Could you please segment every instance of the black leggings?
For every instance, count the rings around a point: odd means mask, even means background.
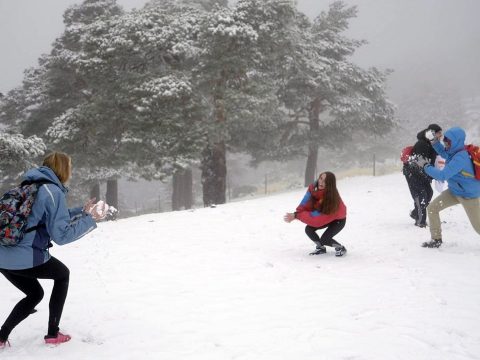
[[[427,213],[426,209],[430,202],[433,196],[433,191],[430,180],[411,172],[404,172],[411,195],[414,201],[414,207],[412,215],[416,221],[416,225],[425,225],[426,223]]]
[[[346,222],[346,219],[342,219],[340,220],[335,220],[323,226],[318,228],[306,225],[305,231],[309,238],[318,246],[331,246],[334,247],[342,245],[332,238],[339,233],[345,226]],[[326,229],[320,238],[316,232],[316,231],[320,229],[324,229],[325,227]]]
[[[0,341],[6,341],[12,330],[32,312],[35,307],[43,298],[44,292],[38,280],[36,279],[50,279],[54,280],[54,284],[49,304],[48,336],[57,336],[60,321],[69,286],[69,269],[61,262],[52,256],[46,263],[32,268],[20,270],[12,270],[0,269],[0,272],[16,287],[27,296],[19,301],[13,309],[0,330]]]

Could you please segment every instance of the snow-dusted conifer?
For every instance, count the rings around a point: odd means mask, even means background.
[[[275,46],[273,34],[291,22],[290,18],[294,13],[294,1],[271,1],[241,0],[232,8],[218,8],[207,14],[206,20],[199,35],[200,52],[198,64],[194,70],[198,77],[199,87],[209,103],[211,115],[215,125],[214,130],[209,132],[209,146],[204,150],[201,164],[202,174],[203,196],[205,206],[225,202],[226,178],[226,150],[245,151],[253,150],[259,142],[259,134],[266,134],[271,127],[271,121],[276,118],[274,110],[269,116],[268,111],[279,107],[272,95],[275,89],[265,71],[270,64],[268,56]]]
[[[46,147],[42,139],[36,136],[33,136],[26,138],[21,134],[1,131],[0,134],[0,183],[2,187],[6,187],[11,186],[14,182],[18,180],[19,175],[30,167],[35,166],[37,161],[40,156],[45,155]]]
[[[356,15],[356,7],[347,7],[343,1],[336,1],[330,5],[328,11],[322,13],[312,22],[301,13],[296,14],[297,24],[287,36],[288,52],[279,53],[277,77],[280,87],[279,95],[291,118],[289,122],[281,125],[280,132],[277,137],[278,142],[277,154],[287,157],[297,156],[302,151],[307,157],[305,176],[305,184],[312,182],[316,172],[319,146],[338,148],[350,139],[351,129],[364,129],[381,135],[391,128],[393,120],[393,107],[386,99],[384,87],[386,73],[374,69],[364,70],[349,61],[349,57],[364,41],[350,39],[342,33],[347,29],[350,19]]]

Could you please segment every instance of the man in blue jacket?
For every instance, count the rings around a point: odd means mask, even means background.
[[[439,212],[447,208],[458,204],[462,205],[475,231],[480,235],[480,181],[475,179],[473,163],[468,153],[465,149],[465,132],[462,128],[454,127],[445,132],[442,145],[438,138],[434,139],[433,146],[436,152],[446,160],[444,169],[440,170],[431,165],[427,159],[420,159],[416,162],[428,175],[437,180],[441,181],[446,180],[448,184],[448,189],[444,191],[430,203],[427,209],[431,235],[431,240],[422,244],[423,247],[434,248],[440,247],[442,243],[441,221],[440,220]]]

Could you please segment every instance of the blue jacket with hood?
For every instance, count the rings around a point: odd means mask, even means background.
[[[462,128],[454,127],[445,132],[444,136],[452,141],[450,148],[446,149],[441,142],[436,142],[433,146],[437,153],[446,160],[444,169],[440,170],[430,165],[425,166],[425,172],[433,178],[437,180],[447,180],[449,189],[453,195],[468,198],[476,198],[480,197],[480,181],[475,179],[474,174],[474,167],[468,153],[465,149],[465,132]]]
[[[38,225],[43,225],[36,230],[26,233],[19,243],[14,246],[0,246],[0,268],[11,270],[28,269],[43,264],[50,259],[49,249],[51,240],[60,246],[77,240],[95,228],[96,224],[91,215],[83,212],[81,208],[68,209],[66,199],[67,190],[52,170],[48,167],[43,166],[28,171],[24,176],[24,180],[45,180],[53,182],[53,184],[45,184],[40,187],[28,219],[28,228]]]

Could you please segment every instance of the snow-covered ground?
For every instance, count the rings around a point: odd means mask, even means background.
[[[71,284],[61,328],[74,337],[70,342],[56,347],[43,345],[51,283],[44,281],[47,296],[38,307],[38,311],[15,329],[10,338],[11,346],[0,353],[0,359],[74,359],[251,360],[308,359],[383,360],[394,359],[457,360],[480,359],[480,237],[471,228],[461,207],[450,208],[443,213],[444,245],[441,249],[423,249],[420,242],[430,239],[428,230],[415,227],[408,215],[412,202],[403,175],[397,174],[378,177],[354,177],[339,181],[339,189],[348,208],[347,226],[337,239],[349,249],[347,256],[337,259],[332,251],[320,256],[308,256],[314,245],[305,236],[302,223],[285,224],[282,219],[284,212],[293,210],[304,194],[303,189],[264,198],[231,203],[215,208],[147,215],[103,224],[86,238],[67,246],[53,248],[51,252],[71,268]],[[0,321],[22,295],[4,279],[0,278]]]

